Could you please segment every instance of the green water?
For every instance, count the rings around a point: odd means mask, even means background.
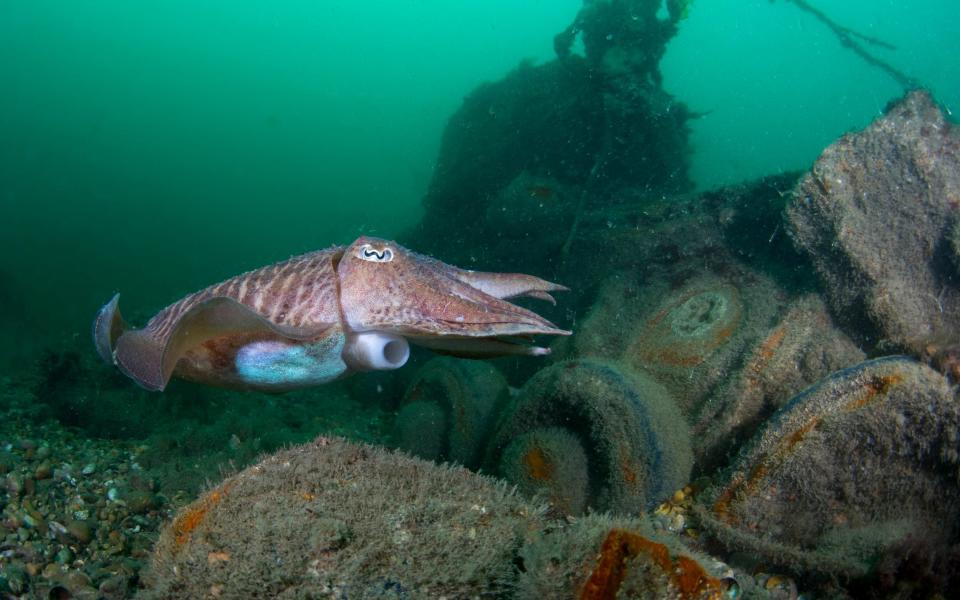
[[[866,358],[905,351],[957,377],[960,349],[936,336],[885,340],[883,328],[837,308],[825,258],[785,209],[811,207],[813,193],[794,186],[826,147],[848,132],[862,130],[912,86],[925,87],[953,122],[960,110],[960,23],[955,0],[694,0],[677,20],[679,0],[637,0],[208,1],[5,1],[0,2],[0,593],[46,592],[64,572],[86,573],[73,590],[119,584],[118,597],[132,596],[159,531],[206,487],[281,447],[328,435],[401,448],[428,459],[451,460],[509,480],[543,479],[561,494],[583,493],[578,506],[637,515],[668,499],[686,509],[751,437],[833,372],[844,378]],[[360,235],[382,236],[464,268],[528,273],[567,285],[554,306],[525,297],[517,302],[574,334],[546,328],[545,351],[480,362],[440,358],[419,347],[405,367],[278,395],[229,391],[173,380],[163,393],[147,392],[95,355],[89,329],[97,309],[119,290],[125,318],[137,327],[169,303],[227,277],[315,249],[349,243]],[[924,315],[916,330],[952,331],[960,240],[952,197],[937,206],[937,225],[904,218],[885,188],[874,217],[891,206],[889,237],[858,229],[841,242],[862,242],[871,259],[888,250],[871,246],[880,238],[917,259],[889,277],[891,288],[919,290],[903,312]],[[945,517],[942,529],[955,545],[960,491],[939,469],[956,467],[955,452],[948,447],[929,472],[927,437],[877,443],[899,449],[906,484],[864,471],[898,502],[914,493],[927,505],[882,510]],[[908,402],[889,427],[896,433],[912,411],[940,420],[924,434],[952,436],[956,388],[913,358],[891,361],[925,373],[947,401],[915,411]],[[480,292],[438,277],[449,289],[384,285],[417,292],[404,300],[427,313]],[[866,397],[843,404],[843,416],[896,388],[905,377],[899,372],[866,380]],[[911,554],[910,541],[878,530],[848,544],[887,553],[894,541]],[[773,450],[773,461],[804,446],[797,441],[831,417],[820,415]],[[538,443],[569,459],[569,472],[545,467]],[[831,509],[838,531],[858,506],[848,497]],[[497,456],[512,436],[522,431],[532,449]],[[248,364],[284,355],[254,340]],[[390,263],[395,248],[344,257]],[[883,299],[885,286],[859,278],[845,281]],[[657,497],[645,497],[634,466],[657,482]],[[623,504],[593,505],[622,483]],[[549,402],[529,423],[512,410]],[[906,396],[921,404],[922,383],[908,377]],[[874,460],[872,437],[849,462]],[[542,281],[532,286],[534,299],[557,288]],[[936,287],[911,269],[935,268]],[[950,156],[921,157],[933,172]],[[750,489],[768,469],[760,464],[743,488]],[[121,557],[126,579],[110,584]],[[414,278],[441,268],[422,262]],[[65,534],[52,521],[82,526]],[[812,496],[835,493],[811,484]],[[481,293],[483,309],[497,303]]]
[[[166,2],[153,5],[108,1],[71,5],[55,2],[4,2],[0,7],[0,297],[3,326],[16,341],[2,349],[7,359],[38,343],[85,333],[89,316],[113,291],[123,291],[126,306],[156,308],[186,292],[239,271],[317,247],[346,242],[362,232],[390,237],[417,221],[445,121],[476,84],[497,79],[522,59],[551,60],[553,35],[570,22],[580,4],[576,1],[486,2],[288,2],[278,6],[231,2]],[[701,189],[809,165],[823,147],[847,129],[864,126],[902,91],[892,80],[842,48],[824,26],[782,1],[701,0],[694,3],[662,62],[665,89],[705,116],[693,122],[691,174]],[[919,2],[820,2],[837,21],[896,44],[897,50],[880,55],[932,89],[947,109],[960,108],[960,64],[955,54],[960,22],[948,0]]]

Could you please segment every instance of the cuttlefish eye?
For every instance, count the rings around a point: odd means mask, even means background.
[[[363,244],[358,250],[357,257],[363,260],[374,262],[389,262],[393,260],[394,256],[393,251],[388,247],[383,247],[379,249],[370,244]]]

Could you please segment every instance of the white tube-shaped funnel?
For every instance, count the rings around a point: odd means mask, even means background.
[[[352,370],[359,371],[382,370],[393,370],[401,367],[407,362],[410,353],[409,344],[405,338],[394,334],[375,331],[349,334],[342,355],[344,361]]]

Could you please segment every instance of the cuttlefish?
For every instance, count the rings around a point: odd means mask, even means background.
[[[279,392],[324,384],[355,372],[396,369],[407,363],[411,342],[445,354],[477,358],[510,355],[546,355],[550,350],[530,343],[533,335],[570,335],[535,313],[505,300],[525,296],[556,303],[550,293],[568,288],[530,275],[464,270],[416,253],[388,240],[362,236],[347,247],[340,246],[312,252],[230,278],[187,296],[161,310],[141,329],[130,329],[120,315],[117,294],[99,310],[93,324],[93,339],[99,355],[147,390],[163,390],[173,376],[218,387]]]

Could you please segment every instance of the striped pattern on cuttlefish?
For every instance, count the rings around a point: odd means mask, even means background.
[[[237,276],[184,297],[160,311],[141,329],[130,329],[119,313],[117,293],[97,314],[93,324],[94,343],[99,355],[148,390],[163,390],[172,376],[221,387],[279,392],[322,384],[360,371],[397,369],[407,362],[410,342],[447,354],[478,358],[508,355],[546,355],[550,349],[525,343],[533,335],[570,335],[535,313],[505,300],[525,296],[556,303],[550,293],[568,288],[525,274],[480,272],[460,269],[382,239],[363,236],[347,247],[334,247],[305,254]]]

